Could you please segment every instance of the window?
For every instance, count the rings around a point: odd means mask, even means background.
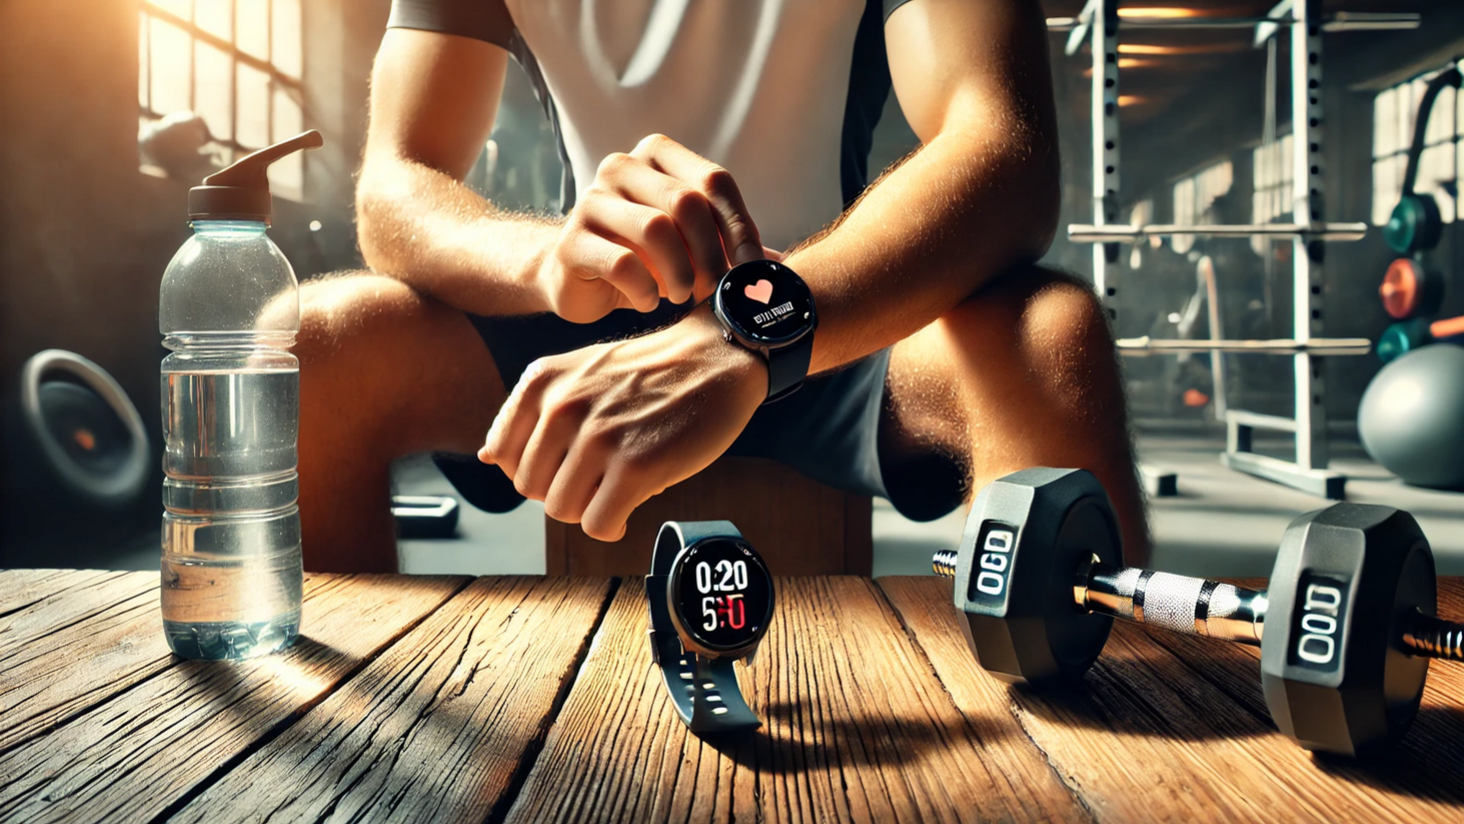
[[[223,166],[248,153],[303,131],[301,13],[300,0],[142,0],[139,12],[139,85],[140,125],[146,126],[170,114],[192,111],[206,123],[211,140],[206,146]],[[276,195],[300,201],[303,194],[303,152],[281,159],[270,168],[271,188]]]
[[[1233,164],[1227,160],[1211,166],[1190,177],[1178,181],[1173,187],[1173,222],[1177,225],[1191,225],[1215,222],[1209,213],[1215,201],[1229,192],[1233,183]],[[1181,254],[1187,253],[1194,245],[1194,235],[1174,235],[1170,242],[1173,250]]]
[[[1401,194],[1416,115],[1426,84],[1435,72],[1380,92],[1374,100],[1373,187],[1372,223],[1380,226],[1386,223]],[[1431,195],[1437,200],[1443,221],[1447,223],[1455,221],[1458,170],[1462,162],[1460,136],[1464,118],[1458,109],[1463,102],[1452,88],[1445,87],[1435,103],[1425,137],[1425,147],[1421,157],[1414,191]]]
[[[1288,223],[1294,217],[1293,198],[1293,155],[1294,143],[1291,135],[1287,135],[1272,143],[1262,145],[1253,150],[1253,198],[1252,223],[1261,224],[1275,221]],[[1259,235],[1251,237],[1251,245],[1256,254],[1266,257],[1273,237]]]

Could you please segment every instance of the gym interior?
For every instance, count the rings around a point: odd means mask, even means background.
[[[1275,26],[1206,24],[1207,18],[1265,16],[1264,3],[1202,2],[1162,12],[1171,26],[1124,25],[1110,76],[1095,85],[1091,35],[1078,0],[1044,0],[1061,139],[1062,209],[1058,232],[1044,261],[1093,283],[1096,274],[1122,351],[1130,418],[1146,481],[1156,566],[1178,572],[1211,575],[1265,575],[1286,522],[1334,497],[1399,506],[1419,516],[1444,572],[1464,572],[1464,495],[1450,490],[1464,481],[1464,372],[1422,370],[1406,376],[1423,396],[1376,388],[1388,332],[1418,349],[1433,338],[1427,327],[1464,314],[1464,245],[1456,239],[1457,170],[1464,161],[1464,97],[1442,85],[1423,136],[1412,191],[1435,201],[1441,225],[1429,246],[1404,254],[1390,247],[1385,231],[1407,176],[1418,108],[1429,82],[1464,54],[1464,7],[1448,0],[1329,2],[1324,9],[1363,14],[1324,31],[1320,89],[1307,90],[1323,136],[1310,188],[1320,223],[1353,225],[1345,240],[1288,234],[1128,234],[1097,243],[1073,232],[1099,223],[1125,226],[1294,224],[1297,171],[1293,46]],[[275,0],[267,18],[213,21],[203,2],[107,2],[82,4],[9,3],[0,11],[3,60],[5,242],[0,245],[1,378],[12,441],[5,454],[4,565],[150,569],[156,567],[160,471],[158,285],[170,258],[189,233],[180,205],[203,174],[253,149],[311,127],[325,135],[324,148],[292,158],[271,170],[276,215],[270,233],[302,281],[363,265],[355,236],[353,186],[365,130],[369,71],[389,13],[387,1]],[[147,475],[120,504],[56,476],[17,416],[26,363],[46,349],[76,353],[109,373],[141,418]],[[561,166],[549,123],[522,70],[511,64],[493,133],[465,182],[505,209],[559,211]],[[488,514],[463,505],[450,537],[401,539],[401,570],[413,573],[544,573],[545,518],[532,500],[509,514]],[[959,543],[965,513],[917,524],[878,499],[871,504],[873,574],[928,573],[930,553]],[[919,145],[892,93],[875,130],[868,168],[883,169]],[[424,456],[400,461],[393,490],[402,495],[452,495],[454,491]],[[1353,342],[1352,350],[1315,357],[1314,385],[1297,389],[1297,339]],[[1380,290],[1398,260],[1418,305],[1390,309]],[[1239,430],[1265,465],[1247,472],[1225,457]],[[1372,387],[1377,405],[1372,455],[1359,412]],[[1319,244],[1318,258],[1297,275],[1296,252]],[[1233,340],[1237,348],[1211,351],[1192,341]],[[1110,80],[1108,115],[1092,101]],[[1400,21],[1367,22],[1367,14],[1401,15]],[[1309,298],[1298,326],[1297,291]],[[1302,410],[1302,435],[1286,430]]]

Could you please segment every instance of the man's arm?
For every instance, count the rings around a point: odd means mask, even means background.
[[[509,315],[550,311],[533,279],[560,228],[549,221],[500,211],[461,183],[485,144],[498,105],[508,57],[502,48],[474,39],[417,30],[387,29],[375,62],[370,105],[371,117],[357,196],[357,217],[361,249],[368,265],[454,307],[481,315]]]
[[[811,285],[820,314],[810,372],[833,369],[904,339],[955,307],[998,273],[1043,255],[1055,230],[1060,200],[1057,134],[1044,18],[1038,0],[913,0],[892,13],[884,30],[895,92],[906,117],[924,145],[869,190],[838,224],[789,255],[787,263]],[[961,273],[957,276],[931,277],[930,272]]]
[[[663,296],[677,303],[706,296],[730,264],[763,254],[757,230],[729,173],[663,137],[653,134],[629,152],[608,155],[569,216],[560,221],[499,210],[460,183],[489,135],[504,76],[507,52],[486,42],[443,33],[393,28],[384,37],[373,72],[370,125],[357,202],[361,246],[368,265],[458,309],[490,317],[551,311],[574,322],[591,322],[620,307],[651,312]]]

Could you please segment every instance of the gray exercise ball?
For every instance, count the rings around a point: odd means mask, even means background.
[[[1358,427],[1362,444],[1373,459],[1406,482],[1425,487],[1464,488],[1464,347],[1438,342],[1407,353],[1382,368],[1365,391],[1358,414]]]

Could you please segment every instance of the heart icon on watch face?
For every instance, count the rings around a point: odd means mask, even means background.
[[[744,290],[746,297],[764,304],[768,304],[771,299],[773,291],[773,285],[766,279],[760,279],[754,284],[747,285]]]

